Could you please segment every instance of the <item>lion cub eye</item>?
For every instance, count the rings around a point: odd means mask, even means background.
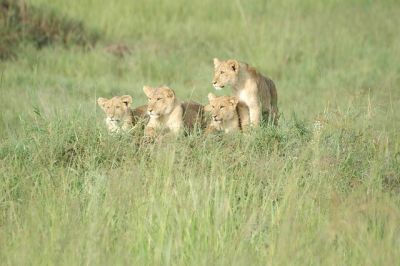
[[[220,106],[220,110],[221,109],[225,108],[225,106]]]
[[[119,109],[120,107],[121,106],[116,106],[116,109]]]
[[[163,98],[157,98],[157,101],[161,100]]]
[[[225,72],[224,71],[220,71],[220,74],[224,74]]]

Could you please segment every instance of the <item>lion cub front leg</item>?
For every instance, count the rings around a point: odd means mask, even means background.
[[[119,133],[120,129],[116,121],[112,121],[112,120],[108,118],[105,120],[107,128],[110,134]]]
[[[258,103],[254,104],[252,104],[248,106],[249,110],[249,116],[251,125],[255,127],[259,127],[261,120],[261,105]]]
[[[126,132],[128,132],[133,129],[132,122],[130,121],[125,121],[123,125],[122,126],[122,130]]]
[[[158,129],[159,131],[160,126],[160,122],[155,118],[150,118],[150,119],[146,126],[144,130],[144,133],[145,137],[155,137],[157,134]]]
[[[261,122],[262,108],[261,103],[258,98],[257,95],[257,88],[256,86],[250,90],[245,91],[241,91],[239,94],[239,106],[242,105],[247,106],[248,110],[248,118],[250,122],[250,126],[257,127],[259,126]],[[241,115],[240,112],[239,115]]]
[[[144,130],[144,141],[147,142],[152,142],[155,138],[157,134],[158,123],[155,121],[151,119],[150,119]]]
[[[184,130],[184,127],[183,122],[179,121],[180,122],[174,122],[169,125],[168,126],[169,131],[169,135],[178,136],[182,134]]]
[[[144,135],[147,137],[150,137],[151,138],[156,136],[156,129],[153,127],[149,127],[147,126],[144,131]]]
[[[156,129],[154,127],[150,127],[146,126],[144,130],[144,139],[143,137],[144,143],[150,143],[155,139],[156,133]]]
[[[248,131],[251,123],[250,122],[249,109],[247,105],[242,102],[239,102],[237,106],[237,110],[239,118],[240,123],[240,127],[242,131]]]
[[[206,127],[205,131],[205,135],[207,135],[215,133],[219,131],[219,128],[216,126],[215,126],[211,121],[207,127]]]

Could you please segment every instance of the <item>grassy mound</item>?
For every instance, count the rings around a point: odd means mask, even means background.
[[[38,111],[34,123],[26,122],[20,136],[0,146],[0,190],[4,196],[0,221],[6,226],[1,229],[0,258],[23,265],[29,261],[36,265],[57,263],[75,265],[87,260],[94,264],[168,265],[169,259],[178,265],[241,265],[248,261],[253,265],[280,265],[290,265],[294,261],[307,265],[317,263],[335,265],[336,259],[354,266],[367,261],[364,253],[371,250],[379,255],[370,260],[377,264],[398,259],[398,251],[389,247],[398,241],[398,203],[394,184],[387,184],[386,179],[399,171],[395,158],[385,156],[388,147],[384,139],[376,140],[373,133],[359,125],[342,126],[348,120],[355,119],[351,115],[339,116],[327,113],[328,123],[320,128],[294,118],[282,122],[280,128],[265,128],[248,135],[231,135],[220,138],[195,136],[153,145],[139,145],[129,136],[108,136],[102,123],[90,115],[78,111],[49,119]],[[29,251],[15,259],[9,255],[25,249]],[[48,249],[47,254],[43,255],[43,245]],[[317,252],[312,257],[308,252]],[[289,252],[293,257],[285,256]]]
[[[0,0],[0,6],[1,10],[0,15],[0,59],[4,59],[16,57],[18,45],[22,42],[29,42],[39,49],[52,44],[60,44],[66,47],[73,45],[77,45],[83,47],[89,47],[94,45],[99,38],[99,34],[94,31],[86,29],[81,21],[71,19],[51,9],[47,9],[43,7],[37,7],[29,5],[24,0]]]

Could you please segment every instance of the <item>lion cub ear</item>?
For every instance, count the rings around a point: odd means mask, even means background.
[[[166,97],[170,98],[174,98],[175,97],[175,93],[174,90],[173,90],[167,86],[162,86],[161,89],[163,89],[167,92],[165,93]]]
[[[231,98],[230,96],[229,102],[232,106],[236,107],[239,101],[237,97],[233,96]]]
[[[102,108],[104,108],[105,104],[108,100],[107,98],[103,98],[101,97],[97,99],[97,101],[98,105]]]
[[[208,95],[208,100],[210,101],[216,98],[218,96],[214,95],[216,94],[210,93]]]
[[[237,72],[239,68],[239,62],[236,60],[230,59],[232,60],[228,60],[227,62],[229,67],[235,72]]]
[[[143,90],[146,95],[146,96],[151,97],[155,89],[152,88],[148,86],[144,86],[143,89]]]
[[[131,105],[132,101],[132,97],[129,95],[124,95],[120,97],[121,101],[128,107]]]
[[[221,62],[218,58],[214,58],[213,60],[214,64],[214,67],[217,68],[221,63]]]

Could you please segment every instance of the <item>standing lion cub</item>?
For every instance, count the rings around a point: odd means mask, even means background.
[[[110,133],[118,133],[122,131],[128,131],[141,120],[146,118],[146,110],[147,106],[140,106],[132,110],[130,106],[132,102],[132,97],[129,95],[124,95],[122,96],[116,96],[110,99],[100,97],[97,101],[98,105],[102,108],[106,115],[106,119],[105,120],[107,128]]]
[[[149,121],[145,128],[145,136],[150,137],[154,137],[159,132],[169,132],[176,135],[183,132],[185,129],[191,131],[197,125],[202,128],[204,127],[203,116],[203,106],[194,102],[188,102],[182,103],[177,99],[174,91],[166,86],[158,88],[152,88],[144,85],[143,90],[148,98],[147,112],[150,117]]]
[[[220,60],[214,57],[214,71],[213,86],[218,90],[228,85],[232,86],[234,95],[238,97],[240,102],[244,103],[248,106],[251,124],[255,126],[259,126],[263,114],[266,122],[270,117],[276,126],[279,116],[277,102],[277,93],[275,85],[273,81],[267,77],[263,76],[247,64],[238,62],[237,60],[220,61]]]

